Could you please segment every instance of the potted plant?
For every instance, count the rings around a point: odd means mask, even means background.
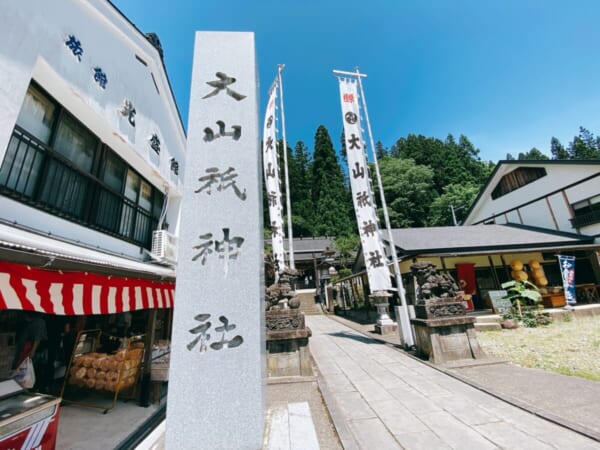
[[[538,288],[533,284],[525,280],[512,280],[502,284],[502,288],[506,290],[507,294],[502,298],[510,300],[513,306],[518,311],[518,316],[522,319],[523,316],[522,311],[522,306],[535,306],[541,302],[542,298]]]

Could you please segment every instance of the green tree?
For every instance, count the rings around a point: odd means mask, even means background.
[[[556,137],[551,137],[551,147],[550,152],[551,150],[552,159],[557,160],[564,160],[569,159],[569,154],[568,152]]]
[[[599,140],[595,138],[591,132],[584,127],[580,127],[579,133],[569,145],[568,151],[570,159],[581,160],[585,160],[600,159],[600,144]]]
[[[470,207],[479,193],[479,186],[472,184],[452,184],[444,187],[444,193],[432,202],[429,214],[429,226],[449,226],[454,224],[454,220],[451,207],[454,208],[457,223],[461,223]]]
[[[312,197],[314,220],[314,234],[319,235],[337,236],[348,234],[354,229],[352,219],[352,204],[350,194],[344,182],[344,177],[328,131],[324,126],[320,125],[316,131],[311,174],[312,188]]]
[[[311,163],[308,149],[302,141],[298,141],[295,146],[293,155],[288,156],[289,172],[289,177],[292,214],[293,232],[295,237],[306,237],[314,235],[313,213],[313,207],[311,195],[311,174],[310,169]]]
[[[384,147],[380,140],[375,143],[375,154],[378,161],[384,157],[388,155],[388,150]]]
[[[352,264],[357,251],[360,245],[360,237],[356,234],[351,234],[347,235],[339,236],[335,239],[334,244],[335,248],[339,255],[341,267],[348,268],[348,265]]]
[[[427,222],[430,206],[437,196],[433,181],[434,174],[431,168],[416,164],[414,160],[393,158],[388,156],[379,161],[380,172],[391,225],[394,228],[427,226]],[[378,189],[375,183],[376,194],[375,198],[379,199]]]
[[[487,164],[480,161],[478,149],[473,146],[466,136],[461,135],[457,143],[453,135],[449,134],[444,142],[436,138],[410,134],[405,138],[401,138],[397,141],[396,146],[392,154],[405,159],[413,159],[417,165],[429,166],[433,171],[433,185],[437,193],[442,195],[444,186],[454,183],[470,183],[478,185],[482,185],[490,174],[490,170]]]
[[[518,160],[548,160],[550,159],[547,155],[543,154],[540,150],[534,147],[532,149],[527,152],[523,153],[519,153],[518,158]]]
[[[550,150],[553,160],[591,160],[600,159],[600,137],[595,137],[590,131],[583,127],[579,127],[579,135],[574,136],[573,140],[568,145],[566,149],[557,138],[552,137]]]

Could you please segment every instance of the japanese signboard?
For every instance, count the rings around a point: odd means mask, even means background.
[[[386,257],[379,231],[376,207],[371,188],[365,151],[365,143],[362,136],[362,132],[356,82],[354,80],[340,79],[340,93],[350,181],[353,200],[366,267],[371,292],[391,289],[390,273],[386,263]]]
[[[174,311],[167,421],[167,448],[260,448],[262,444],[264,371],[264,308],[262,200],[257,105],[257,85],[253,33],[197,32],[196,39],[190,103],[189,124],[178,256],[176,301],[179,307]]]

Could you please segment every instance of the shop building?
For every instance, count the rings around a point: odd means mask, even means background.
[[[408,300],[414,302],[414,285],[410,271],[410,265],[415,261],[431,261],[440,270],[450,273],[458,283],[461,279],[467,282],[466,290],[473,295],[473,309],[491,309],[487,292],[501,289],[502,283],[511,280],[511,262],[517,260],[527,264],[531,261],[537,261],[543,269],[548,282],[547,289],[563,287],[557,255],[561,253],[573,255],[578,255],[576,274],[576,283],[581,285],[596,284],[600,277],[600,269],[596,258],[589,257],[600,249],[600,244],[594,242],[594,238],[572,233],[552,232],[542,229],[511,224],[503,225],[475,225],[471,226],[394,229],[393,235]],[[362,264],[363,256],[359,253],[358,264]]]
[[[53,2],[26,1],[5,3],[0,21],[0,108],[0,324],[6,355],[11,351],[11,334],[17,333],[25,310],[39,312],[50,328],[68,321],[78,332],[92,327],[103,333],[95,352],[108,352],[106,338],[123,333],[122,313],[130,335],[137,333],[146,349],[169,336],[175,284],[176,244],[185,160],[186,136],[165,68],[159,37],[141,32],[107,0],[64,0]],[[146,351],[135,384],[148,380],[152,353]],[[9,367],[2,367],[0,376],[6,376]]]
[[[476,310],[490,308],[487,292],[500,289],[502,282],[511,279],[510,261],[520,261],[526,267],[531,260],[539,263],[544,271],[550,288],[560,288],[562,284],[557,255],[575,256],[575,286],[579,301],[600,301],[600,161],[554,161],[500,161],[468,212],[462,226],[454,227],[440,227],[392,230],[409,302],[414,295],[410,266],[413,260],[431,260],[440,270],[446,270],[458,280],[465,276],[472,280],[468,289],[473,293],[473,305]],[[367,277],[360,275],[365,266],[363,255],[360,251],[353,271],[358,274],[340,282],[354,287],[347,291],[363,302],[363,287]],[[388,234],[382,233],[384,241]]]

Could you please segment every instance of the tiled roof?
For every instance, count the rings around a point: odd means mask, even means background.
[[[326,248],[333,249],[335,237],[316,237],[312,238],[294,238],[293,243],[294,253],[302,253],[323,252]],[[284,242],[284,247],[287,251],[288,246],[288,242],[286,239]]]
[[[422,253],[435,253],[475,251],[533,247],[551,247],[568,245],[593,244],[593,237],[586,236],[512,224],[504,225],[493,225],[457,226],[397,229],[392,230],[395,246],[403,253],[417,254]],[[383,241],[388,241],[387,232],[382,232]]]

